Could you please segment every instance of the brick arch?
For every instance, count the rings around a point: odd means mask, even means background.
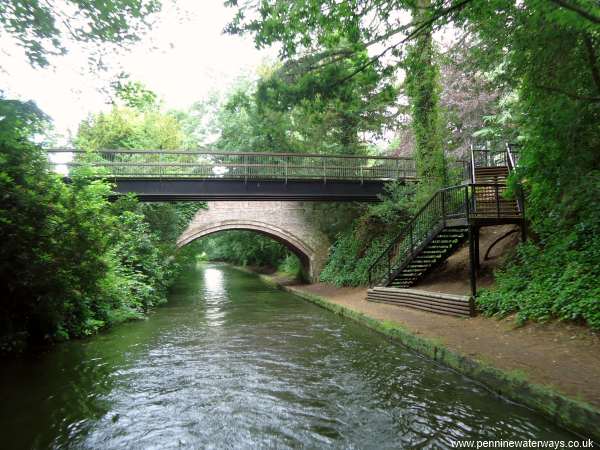
[[[187,228],[178,239],[177,245],[181,247],[197,239],[216,233],[229,230],[250,230],[271,237],[287,247],[298,256],[303,265],[305,274],[312,281],[317,281],[326,260],[329,248],[329,242],[322,232],[318,230],[311,218],[312,206],[304,202],[209,202],[207,210],[200,210]]]

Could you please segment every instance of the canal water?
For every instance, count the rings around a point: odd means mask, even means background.
[[[263,283],[258,277],[221,265],[206,265],[180,282],[167,305],[158,309],[148,320],[125,324],[91,339],[63,344],[43,354],[3,364],[0,377],[0,447],[8,449],[34,448],[147,449],[190,448],[239,449],[244,448],[340,448],[348,449],[443,448],[460,439],[572,439],[576,438],[527,409],[498,398],[479,385],[404,348],[374,332]]]

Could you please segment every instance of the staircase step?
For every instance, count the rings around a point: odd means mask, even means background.
[[[506,166],[481,166],[479,167],[475,167],[475,174],[480,173],[499,172],[503,172],[508,173],[508,167]]]
[[[405,269],[400,273],[402,274],[412,276],[418,276],[422,275],[425,271],[426,270],[409,269]],[[400,276],[400,274],[397,275]]]
[[[470,298],[468,295],[454,294],[436,292],[417,289],[413,289],[408,291],[401,291],[402,294],[419,295],[429,297],[438,298],[444,300],[449,300],[469,302]],[[382,287],[375,287],[368,290],[375,291],[383,291],[385,292],[394,290],[388,288]]]
[[[413,267],[408,267],[404,269],[397,275],[403,274],[410,275],[419,275],[423,273],[424,272],[423,268]]]
[[[404,299],[412,301],[421,301],[427,303],[435,303],[450,308],[460,310],[469,310],[470,306],[469,300],[466,296],[465,299],[455,300],[435,297],[427,295],[417,294],[412,294],[409,292],[415,290],[408,290],[405,292],[397,288],[384,288],[387,290],[385,291],[378,290],[367,293],[374,298],[396,298],[401,297]]]
[[[442,314],[458,316],[470,316],[472,312],[471,304],[468,297],[464,296],[455,296],[448,294],[444,294],[434,293],[412,289],[400,288],[379,288],[369,289],[367,296],[367,301],[397,305]]]

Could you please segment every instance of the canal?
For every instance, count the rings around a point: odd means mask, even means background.
[[[8,449],[43,448],[159,449],[176,448],[347,448],[368,449],[449,447],[455,439],[576,439],[529,410],[496,397],[480,385],[407,350],[372,331],[263,283],[258,277],[222,265],[208,264],[180,280],[168,303],[153,313],[148,320],[124,324],[91,339],[64,343],[47,352],[3,364],[0,376],[0,447]]]

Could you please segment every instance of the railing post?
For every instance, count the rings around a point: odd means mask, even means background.
[[[410,232],[410,240],[411,258],[414,253],[414,245],[413,232],[413,228],[411,225]]]
[[[162,181],[163,171],[163,154],[161,151],[159,154],[159,165],[158,169],[159,173],[159,177]]]
[[[322,157],[323,163],[323,175],[324,183],[328,182],[327,181],[326,166],[326,158],[324,157]]]
[[[248,157],[247,155],[243,155],[242,162],[243,162],[244,170],[244,179],[245,183],[247,183],[248,175]]]
[[[391,254],[392,253],[388,252],[387,259],[387,266],[388,272],[386,285],[390,283],[391,279]]]
[[[287,185],[288,179],[288,160],[290,158],[286,155],[284,160],[285,162],[285,182]]]
[[[473,186],[469,184],[467,185],[465,185],[465,190],[464,188],[465,194],[465,209],[467,221],[469,221],[470,215],[469,193],[469,186]]]
[[[476,281],[476,267],[474,257],[475,259],[475,248],[473,227],[469,225],[468,239],[469,237],[469,264],[470,282],[471,294],[472,298],[475,298],[477,294]]]
[[[442,214],[442,218],[443,224],[445,227],[446,219],[446,208],[445,195],[446,191],[442,189],[441,194],[441,198]]]
[[[471,161],[471,180],[474,184],[475,180],[475,160],[473,144],[470,145]]]
[[[499,189],[499,185],[497,184],[494,185],[495,189],[496,200],[497,214],[497,218],[500,218],[500,208]]]
[[[524,221],[525,217],[525,204],[524,191],[522,185],[519,185],[518,194],[520,201],[520,212],[523,219]]]

